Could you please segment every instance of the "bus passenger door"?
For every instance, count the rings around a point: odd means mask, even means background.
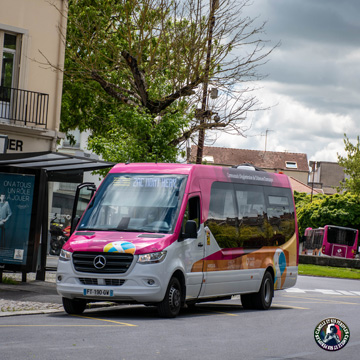
[[[86,182],[78,185],[76,191],[73,207],[72,213],[71,224],[71,229],[70,233],[71,235],[74,231],[82,215],[96,191],[96,187],[94,183]]]
[[[189,196],[182,224],[182,233],[179,239],[179,246],[181,250],[181,255],[183,263],[185,267],[186,277],[186,299],[198,298],[203,281],[203,261],[205,253],[205,239],[204,226],[199,224],[201,220],[200,203],[200,193],[191,193]]]

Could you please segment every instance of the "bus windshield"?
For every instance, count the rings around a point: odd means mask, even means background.
[[[187,176],[181,175],[129,174],[109,174],[106,178],[93,199],[78,226],[78,230],[93,230],[147,232],[170,233],[174,231],[175,226],[184,192]]]

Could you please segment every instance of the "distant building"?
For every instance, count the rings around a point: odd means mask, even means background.
[[[324,191],[321,189],[312,187],[310,183],[310,185],[305,184],[294,178],[290,176],[289,178],[292,190],[300,193],[313,194],[313,195],[320,194],[324,194]]]
[[[64,64],[65,45],[59,30],[65,31],[66,25],[67,6],[65,0],[54,0],[50,1],[38,0],[13,0],[9,1],[2,1],[0,15],[0,135],[8,137],[7,153],[21,153],[45,151],[55,151],[58,140],[65,136],[59,132],[63,73],[43,64],[49,61],[55,68],[62,69]]]
[[[313,183],[313,187],[317,189],[322,189],[325,194],[332,194],[337,193],[336,188],[345,180],[346,176],[343,168],[339,164],[335,162],[317,161],[310,161],[310,167],[312,170],[309,176],[309,184],[312,185]]]
[[[225,166],[233,166],[248,163],[261,168],[268,172],[273,172],[277,173],[281,172],[291,177],[304,184],[308,184],[309,168],[307,155],[303,153],[297,153],[279,152],[239,149],[215,147],[204,147],[203,154],[203,162],[209,164]],[[195,146],[191,146],[190,162],[195,162],[197,147]]]

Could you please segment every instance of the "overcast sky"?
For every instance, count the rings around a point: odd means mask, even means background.
[[[272,46],[281,40],[281,46],[270,55],[269,62],[260,68],[258,72],[269,75],[259,83],[262,89],[257,92],[257,96],[264,106],[274,106],[269,110],[252,114],[248,118],[252,121],[252,128],[245,133],[246,137],[222,135],[213,146],[258,150],[264,150],[266,141],[266,151],[284,151],[308,154],[308,160],[325,161],[337,161],[337,153],[344,154],[344,132],[355,143],[360,130],[360,0],[255,0],[248,10],[248,15],[252,17],[259,16],[260,20],[267,21],[265,39],[270,39]]]

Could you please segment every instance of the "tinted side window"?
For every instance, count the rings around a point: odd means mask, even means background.
[[[266,187],[255,185],[236,184],[216,182],[212,185],[208,219],[205,224],[210,230],[221,248],[233,248],[258,249],[264,246],[275,246],[282,245],[294,235],[295,231],[295,215],[291,190],[284,188]]]
[[[295,215],[291,189],[286,188],[264,187],[267,205],[266,213],[267,215],[267,221],[270,226],[268,228],[268,234],[270,245],[282,245],[292,237],[295,232]]]
[[[185,232],[185,225],[188,220],[193,220],[197,223],[197,227],[199,230],[200,222],[200,197],[196,196],[189,199],[187,205],[184,215],[182,226],[182,232]]]
[[[211,189],[209,212],[208,218],[205,224],[210,230],[221,248],[231,248],[240,247],[239,243],[238,220],[235,208],[234,188],[232,183],[226,183],[214,182]]]
[[[306,238],[304,248],[305,246],[305,249],[313,250],[322,248],[323,243],[324,231],[323,229],[312,229]]]
[[[251,185],[235,184],[235,190],[238,209],[239,227],[239,233],[240,247],[253,249],[268,245],[267,233],[267,229],[264,222],[264,216],[266,208],[264,193],[262,186]]]

